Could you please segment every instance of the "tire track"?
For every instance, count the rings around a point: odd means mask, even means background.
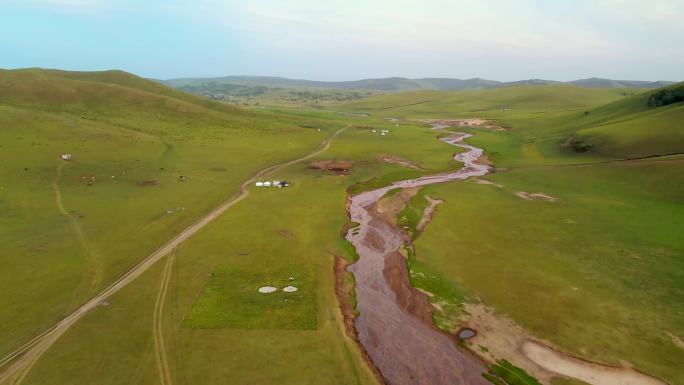
[[[172,268],[178,248],[175,248],[168,257],[164,268],[160,285],[160,289],[156,300],[153,321],[153,327],[155,354],[157,365],[159,372],[161,385],[171,385],[173,384],[168,362],[164,340],[163,319],[163,310],[170,279],[172,272]]]
[[[80,246],[83,250],[86,261],[86,274],[91,277],[90,282],[86,284],[82,282],[76,290],[76,294],[86,291],[93,288],[101,281],[102,275],[102,268],[99,262],[99,257],[95,251],[91,248],[87,237],[83,229],[77,220],[66,209],[63,203],[61,191],[59,187],[59,181],[61,180],[63,169],[66,163],[61,161],[57,167],[57,173],[52,182],[52,187],[55,194],[55,203],[59,212],[68,220]],[[78,295],[75,295],[74,302],[79,301]],[[76,307],[73,303],[69,308]]]
[[[339,129],[327,139],[321,142],[318,150],[299,158],[268,167],[257,172],[240,186],[240,191],[234,195],[196,222],[184,230],[140,262],[86,303],[51,327],[34,337],[17,349],[0,359],[0,367],[11,364],[0,376],[0,384],[15,378],[23,379],[37,361],[54,343],[63,334],[89,311],[133,281],[163,257],[168,254],[186,240],[233,206],[249,196],[248,187],[258,179],[292,165],[314,157],[327,150],[334,139],[351,125],[347,125]],[[17,385],[22,381],[12,383],[12,385]]]

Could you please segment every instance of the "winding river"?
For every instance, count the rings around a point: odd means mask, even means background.
[[[416,187],[464,179],[489,173],[490,167],[475,162],[483,155],[483,150],[463,142],[470,134],[457,133],[440,139],[445,143],[464,148],[465,152],[455,155],[454,159],[465,164],[458,171],[396,182],[385,187],[361,193],[351,198],[348,207],[351,219],[361,225],[349,230],[345,237],[355,246],[360,259],[348,269],[355,275],[357,304],[360,315],[356,321],[358,337],[373,363],[377,367],[387,384],[394,385],[465,384],[492,385],[481,376],[487,368],[471,354],[458,347],[453,337],[441,331],[434,326],[431,315],[431,308],[427,296],[410,285],[406,260],[399,252],[400,247],[409,240],[402,231],[373,214],[373,205],[391,189]],[[444,125],[432,125],[436,129],[446,128]]]

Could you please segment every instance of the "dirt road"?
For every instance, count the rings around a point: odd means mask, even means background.
[[[172,385],[172,379],[165,347],[163,327],[163,313],[164,305],[172,271],[174,259],[178,249],[174,249],[172,253],[167,257],[167,261],[164,268],[160,285],[160,289],[155,304],[153,323],[153,330],[154,338],[155,356],[160,376],[160,381],[161,385]]]
[[[68,221],[84,253],[86,267],[84,273],[85,277],[76,290],[73,296],[73,300],[69,308],[75,307],[80,299],[87,295],[87,291],[95,288],[100,282],[102,278],[102,267],[97,254],[91,246],[85,233],[78,221],[72,214],[68,212],[63,203],[61,191],[59,187],[59,183],[63,173],[63,169],[67,162],[59,160],[56,175],[52,182],[52,186],[55,194],[55,203],[58,210]]]
[[[58,339],[73,325],[89,311],[137,278],[163,257],[168,254],[193,235],[236,204],[249,196],[248,187],[258,179],[289,166],[314,157],[328,149],[332,141],[351,125],[347,125],[337,131],[329,138],[321,142],[319,149],[305,156],[289,161],[265,168],[255,174],[240,186],[240,191],[169,241],[128,271],[97,295],[57,323],[0,360],[0,367],[11,364],[0,376],[0,384],[10,380],[13,385],[19,384],[31,368],[38,360],[52,345]]]

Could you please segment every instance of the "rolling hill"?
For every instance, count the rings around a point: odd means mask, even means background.
[[[478,78],[466,79],[440,78],[425,78],[413,79],[398,77],[359,80],[351,81],[316,81],[275,77],[247,76],[227,76],[212,78],[181,78],[160,81],[165,84],[185,91],[202,94],[212,92],[243,92],[247,89],[258,90],[262,88],[334,89],[362,91],[375,91],[390,92],[428,90],[440,90],[445,91],[507,87],[521,85],[534,85],[569,84],[582,87],[603,88],[656,88],[673,83],[662,81],[654,82],[617,80],[594,78],[565,82],[537,79],[503,82]]]
[[[572,132],[568,139],[576,149],[614,157],[628,158],[680,153],[684,152],[684,98],[684,82],[660,89],[627,97],[621,100],[587,111],[583,117],[574,119],[575,124],[580,124]]]
[[[332,113],[299,115],[244,110],[191,95],[122,71],[75,72],[31,69],[0,71],[0,232],[2,275],[0,282],[0,357],[5,357],[82,305],[176,235],[240,192],[240,186],[258,171],[311,153],[331,134],[347,124]],[[129,295],[115,297],[89,314],[95,317],[125,314],[123,327],[110,328],[108,348],[88,350],[87,356],[119,348],[123,357],[133,353],[137,362],[145,362],[153,336],[147,316],[155,310],[153,304],[141,308],[137,300],[146,300],[150,288],[158,287],[156,267],[152,267],[141,279],[145,286]],[[42,381],[48,377],[52,383],[100,382],[99,368],[89,377],[85,367],[77,379],[72,372],[61,379],[53,376],[61,371],[50,366],[48,356],[29,374]],[[344,338],[327,332],[303,338],[306,342],[326,347],[346,343]],[[96,337],[83,330],[73,334],[75,341],[67,349],[94,341]],[[347,376],[345,372],[331,365],[328,376]],[[122,383],[130,383],[136,374],[128,371]],[[128,298],[134,300],[131,308],[121,309]],[[196,276],[201,286],[207,270]],[[61,154],[71,154],[70,161],[61,160]],[[226,249],[219,253],[208,253],[221,259]],[[334,310],[337,305],[331,300],[325,302]],[[322,352],[322,360],[335,361]],[[0,377],[8,367],[4,360]],[[129,367],[134,373],[137,363]]]
[[[667,86],[673,84],[673,82],[663,81],[645,81],[623,80],[616,80],[592,77],[594,78],[581,79],[567,82],[567,83],[583,87],[600,88],[658,88]]]

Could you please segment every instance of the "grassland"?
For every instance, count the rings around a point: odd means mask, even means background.
[[[390,108],[392,115],[403,118],[488,116],[508,131],[476,129],[470,142],[486,149],[499,170],[485,179],[504,187],[471,183],[455,183],[429,187],[421,194],[445,200],[430,224],[415,242],[412,282],[420,287],[437,291],[433,300],[448,307],[434,316],[437,324],[449,328],[460,311],[454,304],[459,300],[480,300],[509,316],[538,336],[577,356],[617,366],[626,360],[637,368],[675,384],[684,383],[680,368],[684,353],[672,337],[684,335],[684,275],[683,211],[684,159],[681,155],[659,156],[684,151],[683,125],[684,109],[681,103],[655,108],[647,105],[648,95],[620,96],[612,102],[594,106],[569,103],[567,109],[557,104],[562,96],[577,98],[576,94],[561,93],[552,99],[545,92],[557,92],[550,86],[535,99],[518,97],[519,105],[509,101],[510,111],[491,110],[508,96],[497,94],[495,101],[477,102],[487,92],[482,92],[449,110],[441,99],[405,107]],[[409,229],[414,226],[426,202],[420,193],[403,213]],[[353,106],[353,110],[385,114],[384,105],[407,103],[379,98],[372,103]],[[542,192],[558,199],[554,202],[522,199],[516,192]],[[589,147],[581,152],[566,143],[579,139]],[[614,98],[600,93],[588,99],[590,104]],[[451,281],[451,292],[442,289],[445,280]],[[456,101],[464,95],[445,96]]]
[[[370,97],[343,106],[342,110],[371,114],[375,116],[396,116],[435,118],[453,118],[455,112],[459,117],[478,116],[485,114],[496,114],[490,117],[527,112],[536,114],[581,109],[610,102],[636,92],[630,89],[590,89],[567,85],[552,85],[550,86],[516,86],[499,89],[471,90],[456,92],[425,91],[400,93]]]
[[[280,114],[258,114],[197,98],[121,72],[91,73],[72,73],[38,70],[0,71],[0,131],[2,156],[0,202],[3,275],[0,286],[5,294],[0,301],[0,353],[4,355],[60,319],[166,241],[237,191],[241,183],[257,170],[311,152],[322,140],[347,123],[331,118],[287,116]],[[126,357],[137,345],[136,340],[126,340],[124,332],[107,336],[122,341],[111,345],[133,349],[119,352]],[[133,311],[123,318],[134,329],[137,321],[144,325],[145,313]],[[154,309],[140,305],[144,298],[134,295],[134,309]],[[82,379],[70,372],[63,381],[81,383]],[[58,158],[63,153],[73,154],[72,162],[64,162]],[[77,334],[77,340],[87,344],[86,334]],[[49,375],[35,377],[40,383]],[[100,363],[89,361],[95,369]]]
[[[645,371],[675,380],[678,375],[677,362],[681,362],[684,352],[674,344],[668,332],[681,336],[682,302],[684,293],[681,256],[684,251],[680,234],[683,225],[681,158],[657,162],[639,162],[567,168],[516,169],[487,178],[505,187],[469,183],[438,186],[433,193],[446,200],[429,226],[415,244],[417,259],[474,292],[486,303],[511,316],[538,335],[582,357],[617,365],[622,360],[628,360]],[[543,192],[557,198],[557,202],[529,201],[514,195],[519,191]],[[620,183],[605,184],[606,180]]]
[[[159,264],[78,322],[25,375],[22,384],[42,383],[48,378],[60,384],[95,382],[104,377],[111,383],[151,383],[159,378],[158,364],[170,369],[164,377],[175,383],[354,383],[375,383],[376,379],[363,360],[355,343],[347,337],[334,293],[333,256],[354,257],[339,233],[347,221],[344,205],[348,187],[363,182],[384,181],[442,171],[456,166],[450,160],[453,149],[437,141],[429,128],[415,125],[395,126],[382,119],[362,119],[323,111],[315,112],[271,110],[244,111],[199,100],[195,103],[156,93],[95,80],[76,80],[38,71],[2,74],[7,77],[22,76],[42,87],[53,82],[68,92],[89,92],[93,96],[54,107],[63,97],[47,102],[28,92],[6,96],[4,121],[8,140],[44,143],[38,159],[22,159],[20,149],[8,157],[8,174],[35,185],[2,198],[14,223],[3,236],[8,240],[21,240],[15,248],[6,247],[8,272],[2,288],[18,295],[4,299],[2,321],[16,325],[3,336],[3,350],[7,352],[62,316],[236,190],[241,182],[260,168],[310,152],[335,129],[352,124],[319,159],[354,159],[353,173],[346,176],[309,168],[307,163],[296,164],[271,177],[293,182],[288,189],[253,189],[250,196],[179,248],[168,270]],[[379,162],[378,158],[387,154],[417,162],[423,170],[408,170],[398,165]],[[300,289],[295,293],[257,294],[256,288],[269,284],[279,287],[292,283]],[[21,247],[40,238],[52,263],[36,257],[35,249]],[[101,99],[117,106],[111,110],[94,100],[101,85],[117,93]],[[20,283],[38,276],[43,279],[41,286],[26,288]],[[391,129],[389,136],[374,135],[367,125]],[[59,191],[68,216],[56,209],[55,192]],[[98,283],[92,283],[90,262],[101,271]],[[59,161],[58,154],[69,152],[74,155],[72,162]],[[46,225],[36,236],[35,214]],[[88,246],[79,244],[76,225],[81,229]],[[24,123],[13,114],[24,114],[33,124]],[[21,205],[29,195],[36,206]],[[7,182],[13,189],[22,184],[12,179]],[[164,365],[156,362],[166,355]]]
[[[411,262],[414,284],[438,295],[446,312],[435,315],[439,325],[452,328],[464,301],[481,300],[562,349],[582,357],[608,363],[628,360],[637,368],[675,383],[684,383],[677,365],[684,357],[669,335],[683,336],[684,298],[682,255],[682,156],[673,156],[623,162],[614,160],[682,151],[682,103],[650,109],[633,90],[607,90],[560,86],[516,87],[484,91],[403,93],[368,98],[340,109],[372,114],[366,117],[339,114],[335,111],[273,108],[239,109],[189,95],[121,72],[88,73],[26,70],[0,72],[0,231],[2,271],[0,309],[0,357],[61,318],[180,231],[238,191],[240,184],[260,169],[310,153],[337,129],[350,125],[317,160],[352,160],[352,171],[341,174],[309,168],[307,162],[296,163],[268,177],[293,183],[286,189],[250,187],[251,195],[188,240],[175,252],[80,320],[24,375],[23,384],[57,383],[164,384],[371,384],[377,382],[354,341],[347,336],[335,294],[334,257],[356,258],[339,233],[348,220],[345,210],[347,193],[459,167],[452,159],[454,148],[435,139],[435,132],[416,120],[430,118],[488,117],[507,131],[477,130],[472,142],[487,149],[490,158],[503,169],[487,178],[504,187],[466,183],[436,185],[420,191],[399,222],[414,230],[428,196],[445,200],[424,232],[416,240]],[[519,191],[542,192],[558,198],[557,202],[529,201],[514,194]],[[297,293],[257,294],[258,286],[298,286]],[[58,159],[62,153],[74,154],[70,163]],[[398,127],[384,118],[405,118]],[[372,133],[379,128],[391,130],[385,137]],[[382,161],[396,158],[415,167]],[[584,152],[575,151],[577,142],[587,145]]]
[[[292,186],[285,189],[253,188],[250,196],[181,247],[177,254],[166,305],[165,331],[173,383],[194,383],[200,379],[202,383],[327,383],[334,384],[375,383],[375,378],[360,357],[356,344],[347,338],[334,294],[333,259],[335,255],[353,259],[339,234],[348,219],[344,210],[347,188],[357,182],[396,173],[397,166],[378,163],[376,158],[387,153],[407,158],[416,158],[427,152],[435,153],[423,163],[435,173],[451,166],[447,160],[454,149],[435,140],[434,133],[425,127],[400,126],[387,137],[374,136],[367,129],[347,129],[319,159],[352,158],[357,162],[351,174],[343,177],[330,172],[309,169],[308,163],[296,164],[272,177],[292,181]],[[84,319],[47,353],[25,380],[28,385],[50,375],[67,384],[104,376],[127,383],[131,377],[140,384],[155,378],[153,339],[150,316],[152,304],[142,305],[140,299],[128,298],[134,292],[128,288],[106,306]],[[270,284],[280,288],[293,283],[300,289],[297,293],[302,302],[294,302],[280,292],[267,296],[255,293],[258,287]],[[104,373],[96,364],[108,361],[106,357],[126,354],[135,358],[132,363],[119,365]],[[112,327],[124,340],[137,335],[138,343],[114,343],[110,334],[95,335],[93,331]],[[119,314],[135,314],[147,321],[131,324]],[[148,285],[156,285],[159,273],[149,272]],[[97,350],[100,345],[110,346],[109,350]],[[371,142],[363,146],[355,146],[361,142]],[[69,355],[77,357],[65,363]]]

